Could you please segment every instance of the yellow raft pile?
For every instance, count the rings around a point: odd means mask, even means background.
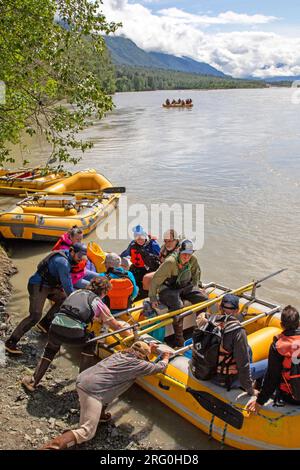
[[[36,193],[27,197],[6,211],[0,212],[0,234],[7,239],[52,240],[56,239],[75,225],[82,228],[84,235],[88,234],[117,207],[120,194],[111,191],[107,195],[106,190],[112,189],[112,185],[109,180],[94,170],[80,171],[70,176],[59,178],[42,192]],[[29,192],[33,191],[28,180],[26,188],[22,188],[23,192]],[[49,174],[46,178],[52,178]],[[35,181],[37,185],[39,179]]]

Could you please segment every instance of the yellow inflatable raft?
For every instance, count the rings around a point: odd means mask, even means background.
[[[297,431],[300,421],[300,407],[287,405],[279,408],[273,406],[273,399],[263,407],[258,415],[249,415],[244,409],[250,397],[241,389],[233,389],[229,391],[208,381],[200,381],[193,376],[190,366],[190,359],[184,355],[180,355],[171,360],[164,374],[146,377],[136,380],[140,386],[167,406],[204,432],[221,442],[239,449],[300,449],[300,437]],[[253,357],[253,362],[267,358],[269,348],[274,336],[281,331],[279,313],[275,313],[280,307],[270,303],[260,300],[250,302],[248,294],[242,294],[241,303],[245,321],[249,320],[250,324],[244,323],[248,336],[248,342],[252,349]],[[120,343],[116,343],[116,336],[105,339],[106,344],[98,343],[98,355],[102,358],[115,351],[126,347]],[[210,298],[222,295],[228,288],[211,283],[207,286]],[[184,319],[185,338],[189,337],[195,324],[195,313]],[[176,353],[168,344],[173,333],[173,325],[167,325],[165,339],[161,349],[166,348]],[[141,338],[146,341],[154,339],[145,333]],[[138,319],[139,312],[133,312],[134,322]],[[210,309],[213,314],[216,310],[216,305]]]
[[[96,196],[78,197],[66,195],[37,195],[31,196],[23,200],[9,210],[0,213],[0,233],[4,238],[15,239],[22,239],[51,241],[58,238],[75,225],[82,228],[84,235],[88,234],[95,229],[97,225],[105,219],[117,206],[120,195],[116,193],[101,196]]]
[[[15,171],[11,170],[0,170],[0,194],[18,196],[27,191],[35,192],[47,189],[50,186],[66,177],[67,173],[61,172],[57,173],[38,168],[32,169],[24,169]]]

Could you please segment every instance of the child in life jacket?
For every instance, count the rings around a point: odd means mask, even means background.
[[[129,308],[134,299],[137,297],[139,290],[132,272],[124,269],[121,265],[121,258],[115,253],[107,253],[105,261],[106,272],[100,274],[99,276],[108,278],[112,286],[112,288],[103,300],[113,313]]]
[[[140,290],[139,299],[147,295],[143,288],[142,284],[144,275],[147,273],[155,271],[159,266],[159,261],[160,247],[158,243],[155,239],[148,235],[141,225],[137,225],[133,230],[134,240],[129,245],[126,250],[121,253],[121,257],[129,257],[132,264],[131,265],[130,270],[134,276],[137,284]]]

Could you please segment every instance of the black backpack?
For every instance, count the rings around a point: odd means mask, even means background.
[[[61,256],[65,258],[65,259],[69,259],[64,251],[51,251],[45,258],[40,261],[37,267],[37,271],[40,276],[41,276],[42,280],[42,284],[46,284],[50,286],[51,287],[56,287],[61,285],[60,280],[52,275],[49,270],[49,261],[55,256]]]
[[[234,330],[241,329],[242,327],[238,320],[232,316],[227,316],[213,315],[210,319],[203,327],[195,328],[193,335],[192,369],[196,378],[202,380],[210,380],[217,372],[217,368],[219,363],[220,347],[223,341],[223,335]]]

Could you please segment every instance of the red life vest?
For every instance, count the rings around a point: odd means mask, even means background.
[[[68,231],[61,236],[54,246],[51,251],[65,250],[69,250],[69,249],[72,244],[72,242],[69,236],[69,235]]]
[[[297,385],[299,381],[300,377],[299,369],[300,355],[300,335],[287,336],[282,333],[277,337],[276,346],[277,351],[280,355],[284,357],[282,365],[283,365],[282,374],[282,380],[279,386],[280,390],[292,396],[294,399],[299,400],[300,389],[298,392],[299,385]],[[297,368],[296,372],[292,370]],[[296,390],[294,387],[296,383]]]
[[[143,268],[145,265],[141,254],[136,250],[134,246],[133,245],[130,249],[130,255],[131,261],[134,266],[138,268]]]

